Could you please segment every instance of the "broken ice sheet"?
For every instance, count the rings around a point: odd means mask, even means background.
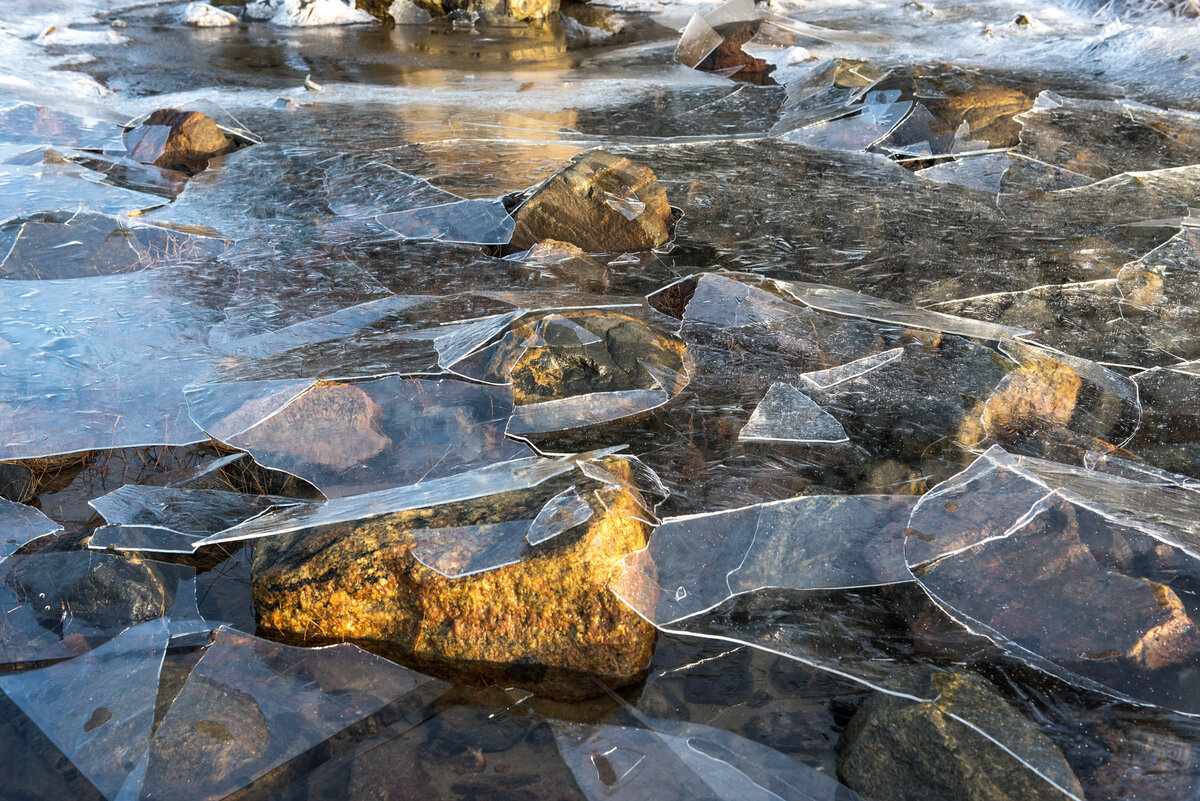
[[[646,548],[624,558],[625,570],[612,590],[644,617],[657,625],[669,625],[716,607],[736,595],[772,588],[806,590],[872,586],[912,580],[903,558],[903,532],[916,499],[908,496],[855,495],[802,497],[722,512],[664,519]]]
[[[221,799],[385,706],[419,688],[431,679],[347,644],[318,648],[291,647],[221,627],[164,715],[151,740],[142,798]]]
[[[47,517],[40,511],[32,507],[0,498],[0,560],[10,556],[23,546],[36,539],[63,530],[62,526]]]
[[[631,709],[640,727],[556,722],[552,724],[558,749],[589,801],[659,799],[670,801],[700,798],[727,801],[782,799],[801,801],[857,801],[859,796],[830,777],[767,746],[714,727],[649,717]]]
[[[1200,712],[1195,676],[1200,662],[1200,633],[1181,600],[1167,583],[1183,565],[1180,575],[1200,575],[1193,558],[1173,553],[1165,538],[1156,538],[1099,503],[1049,488],[1000,450],[994,448],[948,484],[956,489],[926,495],[913,511],[905,555],[921,585],[945,611],[1041,669],[1110,693],[1190,714]],[[1153,564],[1165,561],[1172,569],[1164,573]]]
[[[460,200],[458,196],[435,187],[427,181],[405,172],[373,156],[339,155],[325,161],[324,182],[330,208],[338,215],[357,218],[366,218],[386,213],[441,205]]]
[[[883,139],[893,130],[913,107],[912,101],[900,99],[900,92],[896,90],[867,92],[862,101],[862,105],[850,114],[831,121],[816,123],[807,127],[794,129],[780,135],[782,140],[814,147],[848,150],[864,150]]]
[[[1019,153],[1097,180],[1128,172],[1178,167],[1200,163],[1200,116],[1193,112],[1160,109],[1127,99],[1109,100],[1075,99],[1045,91],[1040,94],[1034,108],[1019,117],[1023,125]]]
[[[794,386],[785,382],[777,382],[772,385],[739,434],[739,441],[750,442],[811,443],[815,444],[848,442],[849,438],[840,423],[814,401]]]
[[[1077,801],[1083,800],[1068,789],[1076,784],[1057,748],[1048,748],[1044,738],[1028,738],[1025,728],[1008,725],[1011,716],[998,714],[990,703],[947,703],[936,682],[928,681],[931,669],[927,657],[914,653],[912,634],[896,607],[911,610],[929,602],[915,581],[880,587],[833,591],[768,590],[738,596],[707,614],[694,616],[662,630],[674,634],[745,645],[779,655],[893,696],[919,703],[934,704],[948,720],[950,733],[960,726],[983,736],[1003,754],[1014,759],[1012,770],[1023,769]],[[946,630],[938,635],[974,658],[995,658],[986,641],[947,619],[934,625]]]
[[[81,451],[149,445],[187,445],[207,439],[188,416],[182,390],[204,372],[212,355],[202,335],[222,315],[212,305],[212,280],[187,270],[149,270],[136,273],[55,281],[0,281],[0,306],[8,312],[0,318],[0,336],[8,345],[2,358],[7,369],[0,372],[0,459],[18,459]]]
[[[0,164],[0,220],[46,211],[86,209],[98,213],[119,215],[140,213],[164,204],[163,198],[114,186],[105,182],[102,174],[71,163],[48,163],[34,165]]]
[[[829,389],[843,382],[858,378],[901,358],[904,352],[903,348],[893,348],[883,352],[863,357],[828,369],[803,373],[800,377],[804,382],[817,389],[824,390]]]
[[[515,229],[515,221],[509,214],[501,200],[463,199],[437,205],[377,215],[375,219],[380,225],[404,239],[421,239],[441,242],[486,245],[503,245],[509,242]]]
[[[992,193],[999,193],[1003,179],[1009,167],[1010,159],[1008,155],[1002,153],[961,157],[930,167],[919,170],[915,173],[922,178]]]
[[[77,148],[100,150],[120,141],[122,130],[121,126],[113,122],[79,116],[60,110],[28,103],[20,103],[0,110],[0,143],[40,145],[44,144]]]
[[[327,497],[337,497],[444,476],[529,454],[528,447],[505,438],[504,433],[513,409],[511,389],[448,379],[420,379],[396,376],[356,382],[255,382],[215,385],[189,390],[188,397],[196,422],[227,445],[250,452],[259,464],[296,475],[321,489]],[[241,405],[229,400],[245,397]]]
[[[0,253],[5,254],[0,262],[0,278],[12,280],[37,280],[76,278],[138,271],[215,257],[225,246],[223,240],[152,226],[130,224],[116,217],[81,211],[44,213],[16,219],[0,224]]]
[[[164,621],[153,621],[133,627],[94,650],[52,666],[0,678],[0,687],[109,801],[137,798],[146,762],[160,674],[170,635]]]
[[[781,291],[801,303],[817,310],[929,330],[986,340],[1005,340],[1033,333],[1025,329],[999,325],[912,307],[846,289],[803,282],[775,281]]]
[[[980,419],[983,430],[993,439],[1024,451],[1039,451],[1061,447],[1100,450],[1123,446],[1135,433],[1142,419],[1137,385],[1126,375],[1090,361],[1009,340],[999,344],[998,349],[1020,366],[1002,379],[982,405]],[[964,432],[959,439],[970,446],[972,436]]]

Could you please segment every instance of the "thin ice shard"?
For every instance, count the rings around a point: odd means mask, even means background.
[[[912,580],[902,555],[903,533],[915,500],[908,496],[811,496],[714,513],[665,519],[646,548],[625,558],[626,569],[613,588],[619,596],[655,625],[666,625],[711,610],[735,596],[770,588],[808,590],[875,586]]]
[[[367,519],[409,510],[474,499],[497,493],[527,489],[574,469],[574,463],[568,459],[542,459],[530,457],[487,466],[444,478],[432,479],[415,484],[361,495],[353,495],[334,499],[324,504],[288,508],[262,518],[246,522],[198,541],[196,547],[223,542],[247,540],[335,524]]]
[[[1010,160],[1007,154],[989,154],[963,157],[917,171],[916,175],[936,182],[956,185],[991,193],[1000,193],[1003,179],[1009,167]]]
[[[738,439],[745,442],[764,442],[830,444],[850,441],[849,437],[837,419],[821,408],[817,403],[790,384],[783,382],[777,382],[772,385],[739,434]]]
[[[903,348],[893,348],[886,351],[868,356],[834,367],[818,371],[814,371],[802,374],[800,378],[808,384],[819,390],[826,390],[844,382],[861,377],[872,371],[899,359],[904,353]]]
[[[0,498],[0,562],[33,540],[63,530],[62,526],[44,515],[41,511],[29,506]]]
[[[195,535],[211,534],[262,514],[274,508],[279,508],[304,502],[294,499],[268,495],[256,495],[229,491],[134,485],[127,485],[88,502],[102,516],[108,524],[135,526],[155,526]]]
[[[153,721],[160,674],[169,637],[165,622],[155,621],[133,627],[93,651],[50,667],[0,678],[0,687],[107,799],[136,798],[137,794],[123,795],[122,790],[131,776],[144,766]]]
[[[411,532],[416,542],[412,552],[414,557],[425,566],[448,578],[459,578],[521,562],[532,520],[516,520],[497,523],[418,530]]]
[[[535,546],[552,539],[562,533],[586,522],[591,518],[593,511],[589,503],[579,496],[573,485],[547,501],[536,517],[529,525],[525,538],[529,545]]]
[[[778,137],[784,141],[802,144],[814,147],[856,151],[865,150],[886,137],[914,107],[912,101],[900,99],[900,92],[895,90],[867,92],[862,103],[847,115],[834,120],[819,122],[809,126],[785,132]]]
[[[695,13],[689,21],[683,32],[674,52],[676,60],[688,67],[694,69],[722,43],[723,39],[701,15]]]
[[[781,290],[802,304],[821,311],[954,334],[973,338],[1000,341],[1028,335],[1033,332],[1025,329],[977,321],[904,305],[845,289],[803,282],[775,281]]]
[[[504,245],[511,240],[515,227],[515,221],[500,200],[469,199],[409,210],[378,215],[375,219],[384,227],[405,239],[430,240],[441,242],[486,245]]]

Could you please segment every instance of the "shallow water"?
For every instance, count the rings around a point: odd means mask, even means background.
[[[181,5],[30,6],[0,47],[0,339],[0,676],[4,798],[852,798],[847,728],[869,699],[935,710],[975,751],[1045,797],[1163,799],[1197,794],[1200,543],[1200,222],[1200,59],[1193,58],[1196,21],[1147,10],[994,3],[820,3],[776,7],[775,29],[747,47],[775,67],[770,86],[685,68],[674,55],[695,7],[668,4],[626,13],[626,30],[595,46],[567,37],[562,25],[280,28],[263,23],[197,31],[180,24]],[[422,528],[413,558],[451,580],[485,574],[571,540],[615,490],[640,488],[643,516],[657,526],[647,549],[628,555],[611,592],[660,630],[646,682],[587,702],[557,702],[516,687],[454,685],[346,645],[305,648],[260,637],[251,597],[250,554],[265,539],[451,504],[484,510],[467,524]],[[678,214],[671,242],[654,250],[550,258],[508,247],[516,196],[596,147],[650,166]],[[192,177],[127,158],[124,125],[160,106],[205,110],[241,146]],[[520,386],[520,360],[552,347],[579,350],[583,376],[553,397]],[[960,674],[981,677],[1010,710],[938,684]],[[648,333],[630,345],[610,346],[612,320]],[[621,381],[599,381],[595,358],[610,358]],[[613,195],[609,207],[629,216],[644,203]],[[630,474],[612,473],[607,449],[617,449]],[[968,117],[961,97],[996,114]]]

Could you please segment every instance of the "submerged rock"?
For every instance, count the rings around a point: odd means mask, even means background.
[[[592,309],[532,314],[521,319],[495,349],[491,349],[484,371],[487,379],[512,382],[516,404],[523,405],[597,393],[660,389],[663,375],[678,376],[667,390],[678,391],[685,371],[686,347],[682,341],[659,332],[632,316],[617,311]]]
[[[138,126],[125,132],[124,141],[130,157],[136,161],[191,174],[203,171],[211,158],[226,154],[235,149],[235,145],[211,118],[200,112],[175,109],[160,109],[153,112]]]
[[[271,425],[261,427],[253,442],[255,448],[293,458],[300,462],[341,470],[345,470],[373,458],[392,445],[392,441],[381,431],[385,411],[364,391],[355,385],[330,382],[322,382],[269,418]]]
[[[918,678],[916,690],[926,697],[938,697],[935,702],[921,703],[905,698],[877,693],[865,701],[851,719],[839,743],[838,776],[851,788],[878,801],[897,801],[919,798],[929,801],[990,801],[1042,799],[1060,801],[1069,796],[1032,772],[1002,748],[955,717],[987,721],[986,731],[1001,741],[1017,745],[1023,755],[1036,755],[1036,768],[1057,779],[1065,791],[1082,798],[1083,790],[1055,744],[1009,704],[983,679],[970,673],[929,673]]]
[[[257,545],[252,570],[255,610],[260,626],[280,638],[312,644],[346,640],[429,673],[455,680],[519,685],[549,696],[569,699],[598,694],[600,687],[592,678],[617,687],[639,681],[653,650],[656,630],[607,589],[623,569],[618,560],[646,545],[650,529],[643,493],[635,488],[634,469],[628,461],[610,458],[583,463],[589,474],[607,476],[598,481],[576,468],[531,489],[271,537]],[[573,507],[578,523],[544,540],[531,535],[530,520],[544,517],[547,499],[570,496],[571,487],[587,508]]]
[[[134,557],[89,551],[56,551],[13,558],[3,579],[17,594],[18,598],[29,602],[42,620],[57,622],[69,616],[96,625],[128,625],[163,617],[174,601],[177,581],[173,582],[166,573],[170,568]]]
[[[1013,117],[1033,108],[1034,100],[1020,91],[988,83],[979,83],[961,93],[944,98],[924,101],[926,106],[936,119],[944,125],[948,132],[957,131],[965,122],[971,139],[987,142],[992,148],[1011,147],[1018,145],[1022,125]]]
[[[575,159],[543,185],[515,211],[516,226],[510,246],[523,251],[546,239],[558,240],[576,245],[586,251],[634,251],[651,249],[665,243],[670,235],[673,213],[664,190],[651,170],[628,159],[596,149]]]

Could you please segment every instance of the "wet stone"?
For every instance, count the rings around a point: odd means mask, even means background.
[[[775,82],[770,76],[775,68],[762,59],[750,55],[743,50],[743,46],[752,40],[758,32],[762,23],[758,21],[742,21],[719,26],[714,29],[721,36],[722,42],[697,65],[696,69],[712,72],[721,72],[736,81],[757,85],[774,84]]]
[[[492,682],[525,687],[551,697],[578,698],[601,692],[593,678],[618,687],[639,680],[648,664],[655,637],[654,628],[616,598],[607,588],[623,570],[619,558],[646,545],[649,528],[639,492],[631,486],[601,485],[574,471],[530,490],[397,514],[355,524],[332,526],[267,538],[258,543],[252,569],[255,608],[260,626],[279,638],[311,644],[346,640],[434,675],[469,682]],[[449,569],[455,553],[447,550],[437,562],[443,572],[428,567],[431,537],[446,531],[454,548],[469,548],[472,526],[534,519],[540,506],[568,485],[574,486],[593,508],[589,520],[579,525],[491,569],[461,574]],[[609,459],[606,467],[632,479],[628,463]],[[525,544],[521,533],[517,554]]]
[[[124,139],[131,158],[140,162],[192,174],[203,171],[211,158],[229,153],[234,149],[234,144],[211,118],[200,112],[175,109],[161,109],[152,113],[136,127],[126,132]]]
[[[516,403],[522,405],[557,400],[594,393],[657,389],[659,385],[649,368],[655,368],[662,374],[680,374],[684,372],[686,349],[683,342],[655,330],[636,318],[620,311],[584,310],[530,315],[511,328],[510,333],[493,352],[485,369],[486,378],[512,381]]]
[[[129,625],[163,617],[174,601],[178,579],[168,576],[169,567],[131,557],[83,551],[58,551],[13,558],[5,567],[4,581],[44,620],[55,623],[69,616],[91,624],[110,625]]]
[[[917,680],[921,688],[938,699],[930,704],[878,693],[867,699],[851,719],[839,742],[838,775],[848,786],[868,797],[883,801],[920,798],[935,801],[994,801],[1026,799],[1062,800],[1083,797],[1083,790],[1055,744],[1002,698],[988,682],[971,673],[928,673]],[[996,743],[963,723],[957,716],[975,717],[979,714],[986,716],[988,735],[1020,742],[1024,753],[1036,752],[1060,783],[1060,790],[1020,763]]]
[[[673,213],[664,190],[650,168],[627,159],[597,149],[579,157],[550,179],[515,211],[516,225],[510,246],[520,250],[528,249],[546,238],[571,243],[589,252],[608,251],[623,252],[649,250],[665,243],[670,235]]]
[[[251,439],[252,449],[259,449],[301,462],[340,470],[344,470],[371,459],[393,444],[381,430],[383,409],[363,390],[353,385],[328,382],[322,382],[305,393],[270,418],[270,426],[262,426],[261,433]]]

